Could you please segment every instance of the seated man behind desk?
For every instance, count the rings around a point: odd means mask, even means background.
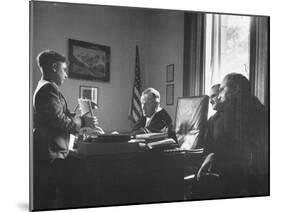
[[[204,140],[205,143],[204,144],[206,149],[206,145],[208,146],[210,142],[210,140],[208,143],[208,138],[206,136],[210,136],[208,134],[211,130],[214,120],[215,120],[219,113],[219,110],[218,112],[220,102],[218,98],[219,94],[220,84],[216,84],[212,86],[209,93],[209,103],[211,104],[212,110],[211,115],[208,120],[207,125],[207,129],[206,133]]]
[[[212,142],[208,138],[207,136],[211,137],[210,136],[211,132],[212,134],[213,128],[213,123],[219,115],[219,110],[220,102],[218,98],[219,94],[220,84],[216,84],[211,87],[209,95],[209,101],[211,105],[212,109],[214,112],[210,117],[208,120],[207,125],[207,130],[204,141],[205,149],[208,149],[211,144],[209,143]]]
[[[168,130],[171,126],[172,124],[172,120],[166,110],[160,107],[160,94],[156,89],[152,88],[147,88],[147,89],[143,91],[141,96],[141,100],[143,115],[139,121],[134,128],[134,133],[145,133],[164,132],[168,132]]]
[[[213,110],[216,111],[217,111],[219,103],[218,97],[219,93],[220,84],[216,84],[212,86],[210,92],[209,99],[210,97],[210,103],[212,107]]]
[[[33,158],[34,162],[33,171],[33,204],[32,209],[50,209],[60,207],[65,195],[62,192],[58,200],[57,191],[63,191],[64,185],[69,176],[66,176],[67,158],[69,151],[68,147],[69,143],[70,134],[74,134],[78,132],[81,127],[94,127],[96,123],[96,117],[73,117],[68,109],[66,101],[59,89],[59,88],[67,77],[67,67],[66,58],[62,55],[54,51],[46,50],[38,54],[37,60],[42,76],[34,93],[33,102],[33,106],[34,112],[33,116],[34,120],[33,139]]]

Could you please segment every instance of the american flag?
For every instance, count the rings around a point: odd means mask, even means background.
[[[140,99],[141,95],[141,79],[140,68],[139,53],[138,46],[136,46],[136,50],[135,67],[135,75],[133,89],[132,93],[132,97],[129,114],[129,118],[135,123],[141,118],[142,112]]]

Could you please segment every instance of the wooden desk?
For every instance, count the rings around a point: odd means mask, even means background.
[[[71,176],[70,180],[71,184],[70,192],[73,194],[68,207],[90,207],[110,205],[135,204],[142,203],[162,202],[183,200],[183,192],[184,188],[183,183],[183,152],[172,152],[166,153],[158,151],[151,151],[149,152],[126,153],[118,154],[110,154],[95,156],[87,156],[72,152],[71,155]]]

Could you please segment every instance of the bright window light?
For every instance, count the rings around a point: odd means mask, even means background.
[[[206,52],[205,59],[205,93],[208,94],[211,87],[213,85],[221,82],[224,76],[228,74],[233,72],[240,73],[249,78],[249,61],[250,25],[251,17],[247,16],[228,15],[224,15],[206,14],[206,39],[205,48]],[[213,114],[212,110],[210,113]]]

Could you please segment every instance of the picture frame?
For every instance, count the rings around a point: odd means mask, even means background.
[[[29,106],[30,116],[29,198],[30,210],[45,210],[117,206],[139,204],[161,203],[259,196],[270,196],[270,182],[269,161],[270,139],[265,138],[271,128],[262,115],[261,110],[268,113],[269,105],[269,55],[270,17],[198,11],[123,7],[104,5],[79,4],[30,1],[30,80],[29,84],[30,90]],[[235,47],[239,29],[225,23],[227,16],[243,16],[247,21],[241,21],[241,32],[247,32],[247,36],[238,36],[248,41],[243,46],[251,47],[247,53],[246,64],[233,62],[233,66],[251,76],[250,85],[255,94],[260,96],[249,99],[251,104],[244,110],[257,112],[257,116],[248,120],[259,120],[243,128],[247,134],[239,136],[240,130],[233,129],[233,138],[222,132],[216,145],[224,141],[231,142],[235,137],[247,138],[248,134],[254,134],[256,122],[262,136],[256,135],[249,139],[257,142],[245,146],[245,152],[239,141],[233,145],[237,150],[217,164],[225,169],[215,172],[223,178],[205,175],[199,175],[195,186],[185,184],[190,175],[196,175],[203,162],[200,157],[186,164],[183,160],[184,155],[189,153],[177,149],[188,149],[201,144],[202,139],[215,140],[213,132],[205,136],[204,128],[198,130],[190,126],[186,111],[192,116],[197,116],[199,106],[203,108],[198,119],[206,123],[209,117],[208,100],[209,89],[223,77],[220,70],[216,70],[222,62],[223,45],[233,52],[242,55]],[[140,144],[155,142],[162,145],[140,145],[131,135],[132,126],[138,127],[142,117],[141,92],[149,87],[154,88],[160,93],[163,105],[174,125],[176,137],[182,136],[185,140],[177,145],[170,139],[163,141],[163,137],[148,138]],[[55,57],[53,62],[46,65],[60,77],[61,81],[53,80],[60,88],[59,93],[60,102],[55,101],[54,108],[62,108],[66,118],[62,127],[61,114],[53,118],[45,113],[51,103],[45,96],[45,92],[41,92],[44,63],[42,52]],[[59,159],[59,169],[50,169],[46,159],[52,163],[55,155],[62,156],[66,152],[70,153],[65,165]],[[81,127],[68,124],[70,119],[75,125],[77,116],[81,117]],[[226,144],[223,151],[232,153],[232,146]],[[190,136],[194,130],[202,135],[199,140],[194,136]],[[53,86],[45,85],[46,92],[53,93]],[[237,167],[228,166],[229,159],[236,162]],[[171,125],[165,120],[159,120],[159,125]],[[264,100],[265,109],[258,103],[258,99]],[[222,65],[221,70],[234,70]],[[233,173],[223,176],[229,168]],[[94,118],[94,129],[91,125],[92,120],[86,118]],[[240,123],[249,117],[243,115]],[[196,106],[197,97],[202,100]],[[179,107],[180,98],[184,104]],[[182,108],[186,109],[182,113],[178,113]],[[68,74],[70,80],[65,80]]]
[[[79,89],[79,98],[86,99],[87,99],[94,102],[98,105],[98,87],[87,86],[81,85]]]
[[[69,78],[76,79],[91,80],[96,81],[109,82],[110,78],[110,47],[102,45],[71,39],[68,40],[69,48],[69,63],[70,61],[69,70]]]
[[[174,64],[169,64],[168,66],[167,64],[166,71],[166,82],[174,82]]]
[[[166,85],[166,105],[173,105],[174,103],[174,84],[170,84]]]

